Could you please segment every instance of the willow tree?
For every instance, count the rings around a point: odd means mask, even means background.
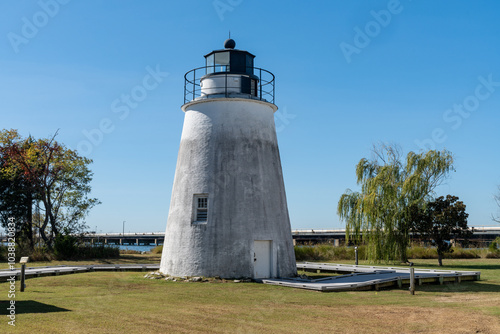
[[[407,262],[407,249],[410,239],[411,220],[410,206],[423,207],[432,197],[435,188],[443,182],[454,168],[452,154],[448,151],[431,151],[420,153],[409,152],[403,162],[401,150],[397,147],[385,145],[381,145],[373,149],[374,156],[372,160],[364,158],[360,160],[356,167],[357,184],[361,186],[360,192],[354,192],[349,189],[341,196],[338,205],[338,213],[340,217],[346,224],[346,238],[356,243],[363,242],[367,244],[368,259],[372,261],[390,261],[399,260],[403,262]]]

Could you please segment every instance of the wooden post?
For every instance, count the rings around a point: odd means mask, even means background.
[[[355,250],[355,264],[357,267],[358,263],[358,248],[356,245]]]
[[[415,277],[414,268],[412,265],[410,268],[410,291],[411,295],[414,295],[415,293]]]
[[[21,276],[20,281],[21,279],[20,286],[21,284],[20,291],[23,292],[24,292],[25,286],[25,272],[26,264],[29,260],[29,257],[21,257],[20,261],[21,267]]]
[[[25,286],[25,269],[26,265],[24,264],[22,264],[21,267],[21,282],[20,286],[21,284],[20,291],[23,292],[24,292]]]

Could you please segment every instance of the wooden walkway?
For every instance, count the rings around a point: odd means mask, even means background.
[[[39,267],[26,267],[25,274],[25,278],[70,274],[86,272],[105,271],[154,271],[159,269],[159,264],[112,264],[108,265],[93,265],[71,266],[61,266]],[[4,281],[13,276],[20,278],[20,268],[15,270],[0,270],[0,281]]]
[[[262,279],[262,283],[328,292],[333,291],[381,289],[391,287],[401,287],[410,283],[409,267],[357,266],[353,265],[322,263],[306,263],[297,263],[297,269],[311,272],[328,272],[342,275],[317,279],[288,278],[272,279]],[[25,272],[26,278],[100,271],[134,271],[138,272],[155,271],[159,269],[159,264],[112,264],[106,265],[59,266],[43,267],[27,267]],[[448,282],[459,283],[463,281],[472,281],[480,279],[480,271],[457,271],[422,269],[415,268],[415,275],[416,285],[429,284],[443,284]],[[14,270],[0,270],[0,281],[6,281],[14,276],[17,281],[20,277],[20,269]]]
[[[410,269],[402,267],[360,266],[339,264],[309,263],[297,263],[297,268],[311,272],[329,272],[343,275],[316,279],[287,278],[283,279],[263,279],[262,283],[327,292],[335,291],[356,290],[377,290],[382,288],[395,287],[401,287],[410,284]],[[421,269],[415,268],[415,277],[416,285],[429,284],[443,284],[448,282],[459,283],[462,281],[472,281],[480,279],[480,272],[476,271],[459,271],[441,270]]]

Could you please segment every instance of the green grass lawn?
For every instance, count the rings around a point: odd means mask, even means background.
[[[144,279],[144,273],[134,272],[99,272],[28,279],[26,292],[16,294],[16,328],[8,327],[6,315],[8,283],[0,283],[0,333],[206,333],[448,333],[500,333],[500,260],[490,259],[469,260],[445,260],[443,269],[468,270],[480,270],[482,274],[480,282],[466,282],[459,284],[418,286],[416,296],[411,296],[406,289],[325,293],[251,283],[186,283]],[[136,255],[110,261],[114,263],[143,263],[159,260],[159,256],[142,257]],[[414,266],[424,268],[437,268],[436,260],[416,260]]]

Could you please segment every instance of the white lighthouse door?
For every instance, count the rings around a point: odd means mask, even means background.
[[[271,269],[272,260],[271,262],[272,240],[255,240],[254,243],[254,278],[271,278]]]

